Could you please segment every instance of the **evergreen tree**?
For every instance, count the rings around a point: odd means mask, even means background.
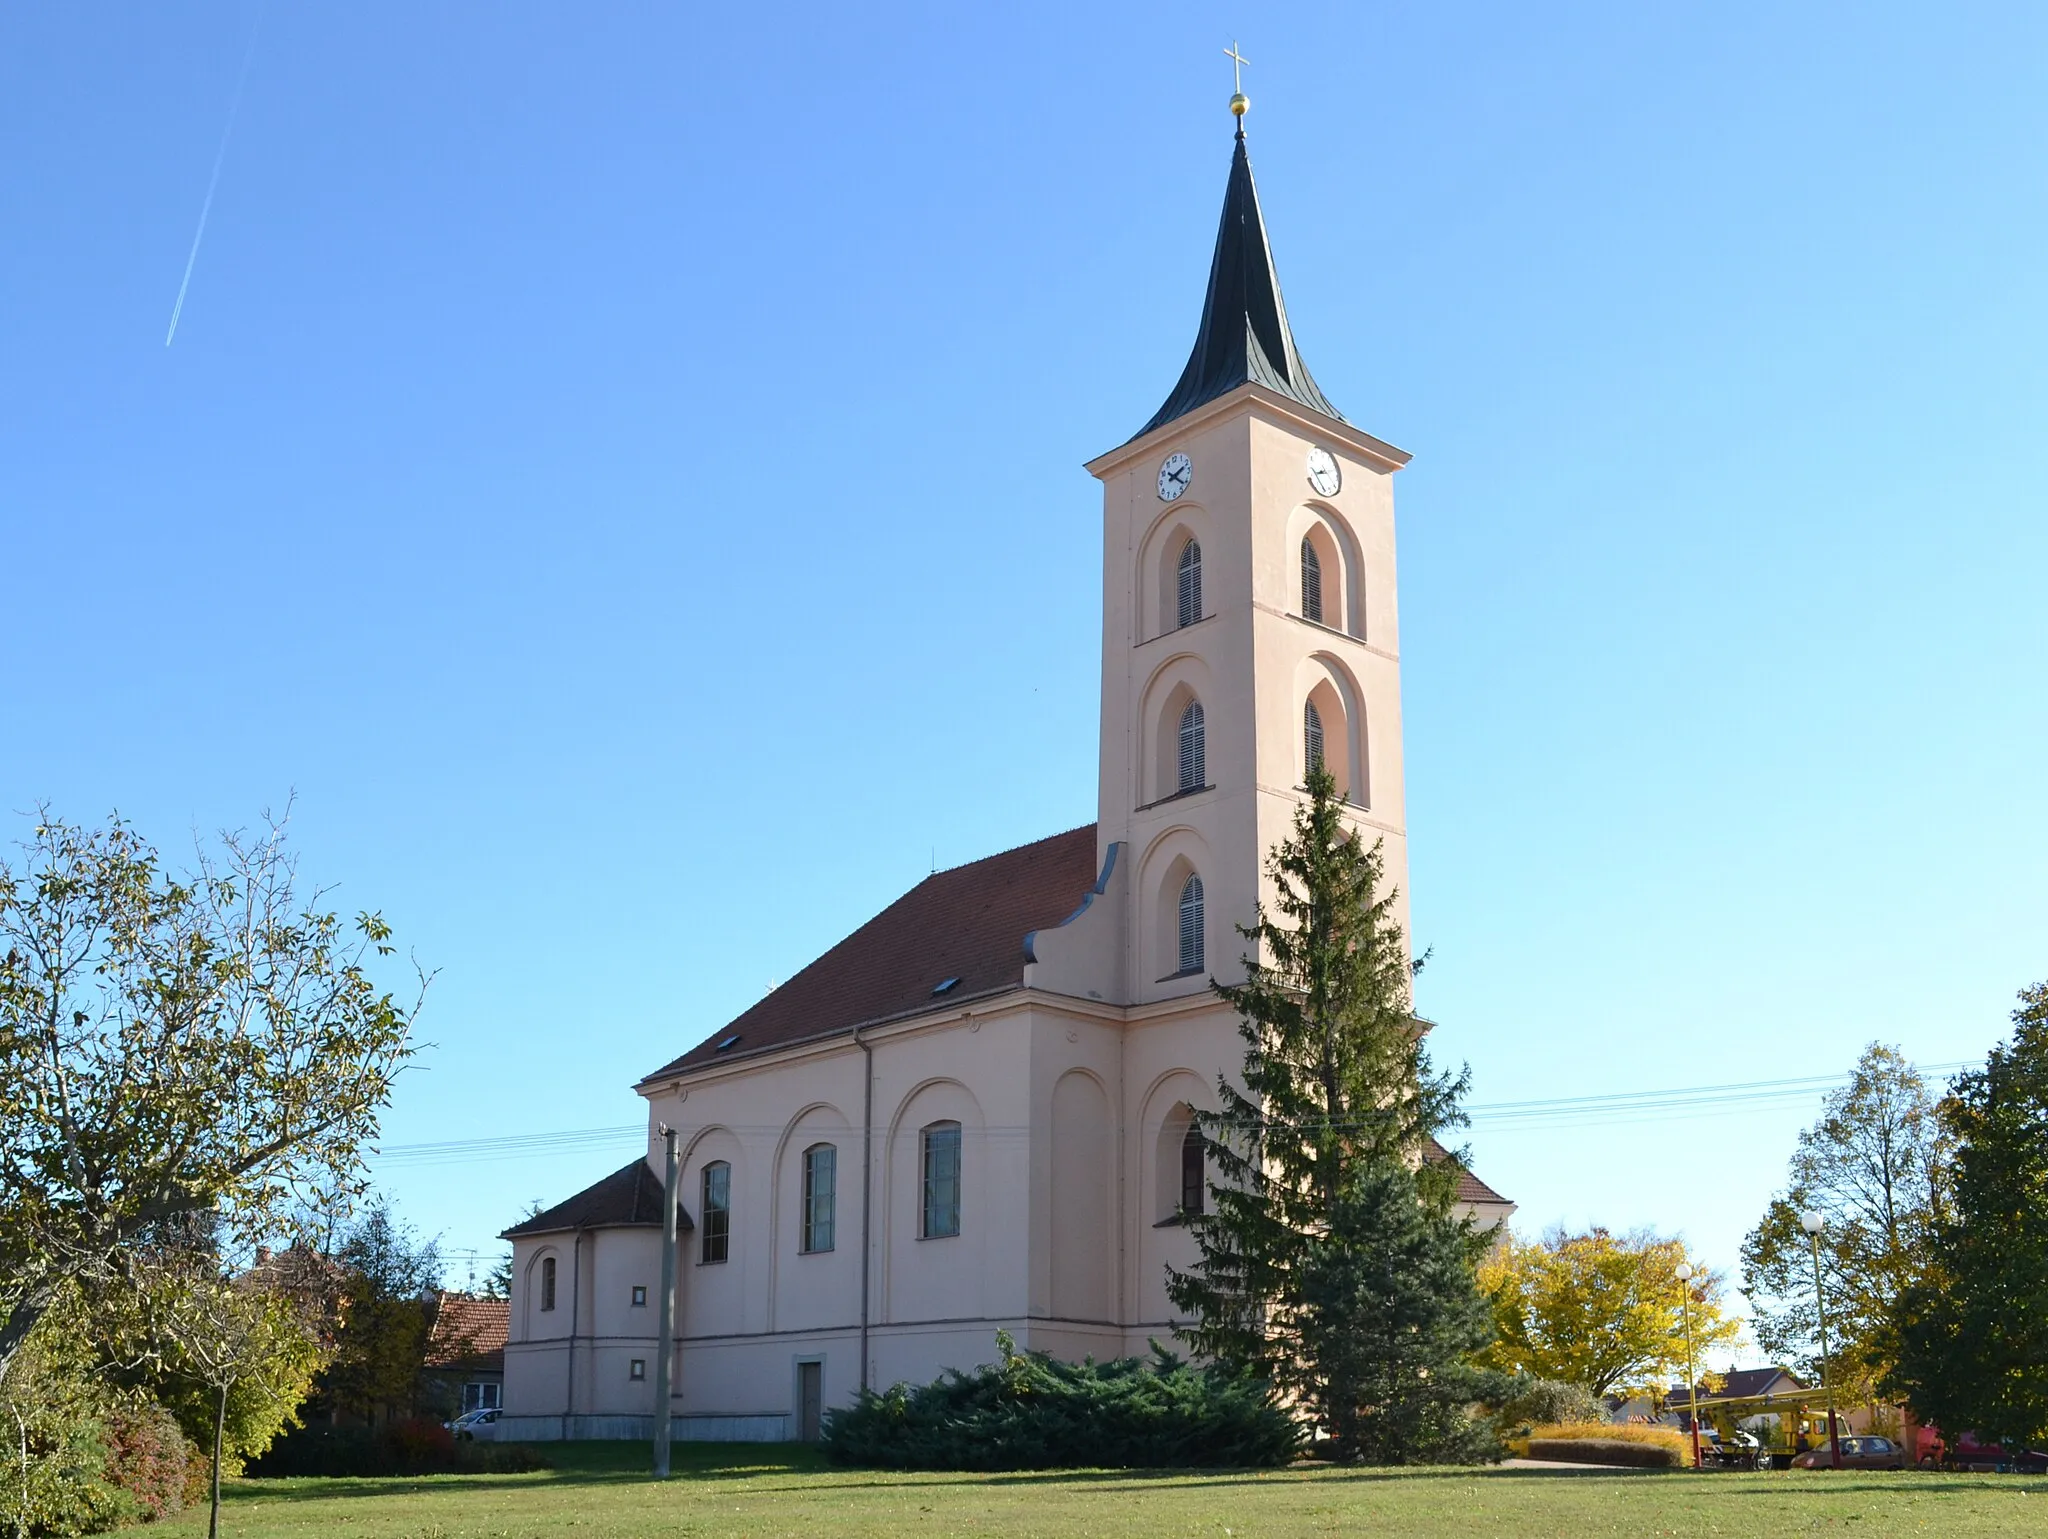
[[[1169,1268],[1168,1297],[1193,1320],[1178,1333],[1204,1357],[1268,1377],[1330,1433],[1337,1456],[1395,1463],[1474,1456],[1461,1405],[1478,1394],[1469,1359],[1490,1337],[1489,1315],[1473,1275],[1488,1238],[1452,1216],[1458,1171],[1433,1138],[1455,1122],[1468,1077],[1434,1071],[1410,1006],[1410,964],[1391,889],[1383,891],[1382,851],[1347,828],[1333,778],[1317,765],[1290,838],[1268,857],[1276,903],[1241,933],[1253,946],[1242,985],[1215,987],[1238,1013],[1246,1047],[1241,1085],[1219,1076],[1219,1111],[1197,1114],[1217,1172],[1208,1213],[1190,1217],[1201,1258],[1189,1272]]]
[[[1994,1048],[1984,1070],[1959,1077],[1942,1111],[1956,1139],[1951,1210],[1934,1224],[1930,1273],[1904,1291],[1895,1311],[1900,1356],[1893,1380],[1917,1413],[1952,1437],[1966,1430],[2007,1448],[2038,1447],[2048,1440],[2048,982],[2022,990],[2011,1043]]]

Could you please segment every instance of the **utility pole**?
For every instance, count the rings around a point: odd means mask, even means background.
[[[663,1232],[658,1332],[659,1342],[656,1368],[653,1446],[653,1474],[656,1479],[666,1479],[670,1475],[672,1430],[671,1402],[674,1349],[680,1165],[677,1130],[664,1124],[661,1128],[665,1149]]]
[[[1819,1237],[1825,1226],[1825,1219],[1819,1212],[1809,1211],[1801,1216],[1801,1225],[1810,1238],[1816,1294],[1816,1303],[1821,1342],[1821,1371],[1826,1398],[1832,1466],[1838,1470],[1841,1466],[1841,1455],[1825,1304],[1822,1292],[1822,1277],[1819,1246]]]

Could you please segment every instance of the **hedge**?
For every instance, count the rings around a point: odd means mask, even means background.
[[[826,1413],[823,1446],[834,1463],[874,1468],[977,1471],[1068,1468],[1257,1467],[1286,1464],[1301,1448],[1301,1430],[1262,1381],[1189,1364],[1155,1344],[1152,1357],[1070,1363],[1041,1352],[1019,1352],[1005,1331],[997,1338],[1003,1361],[964,1373],[950,1370],[931,1384],[864,1392],[854,1405]]]

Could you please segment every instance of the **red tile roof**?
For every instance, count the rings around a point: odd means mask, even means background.
[[[509,1300],[456,1293],[441,1293],[438,1298],[425,1352],[424,1365],[429,1368],[502,1371],[505,1345],[509,1334]]]
[[[1096,883],[1096,827],[1091,824],[931,876],[694,1048],[645,1077],[643,1084],[729,1057],[741,1057],[1017,987],[1022,983],[1027,934],[1058,925],[1072,915]],[[958,980],[940,996],[933,991],[948,979]],[[718,1046],[730,1037],[738,1040],[722,1054]]]
[[[1511,1201],[1495,1191],[1468,1169],[1460,1165],[1457,1201],[1478,1204],[1495,1204],[1512,1206]],[[1451,1154],[1432,1138],[1423,1158],[1432,1164],[1452,1158]]]

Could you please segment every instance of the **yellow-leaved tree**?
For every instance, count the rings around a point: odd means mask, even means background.
[[[1484,1365],[1575,1384],[1601,1395],[1647,1395],[1660,1403],[1668,1386],[1685,1378],[1687,1362],[1686,1301],[1689,1292],[1694,1361],[1703,1367],[1711,1351],[1734,1342],[1740,1323],[1722,1315],[1725,1278],[1686,1254],[1683,1243],[1645,1230],[1618,1235],[1598,1227],[1576,1235],[1555,1228],[1534,1242],[1508,1235],[1481,1266],[1479,1282],[1494,1305],[1497,1337],[1482,1359]],[[1682,1284],[1676,1270],[1689,1262],[1693,1276]]]

